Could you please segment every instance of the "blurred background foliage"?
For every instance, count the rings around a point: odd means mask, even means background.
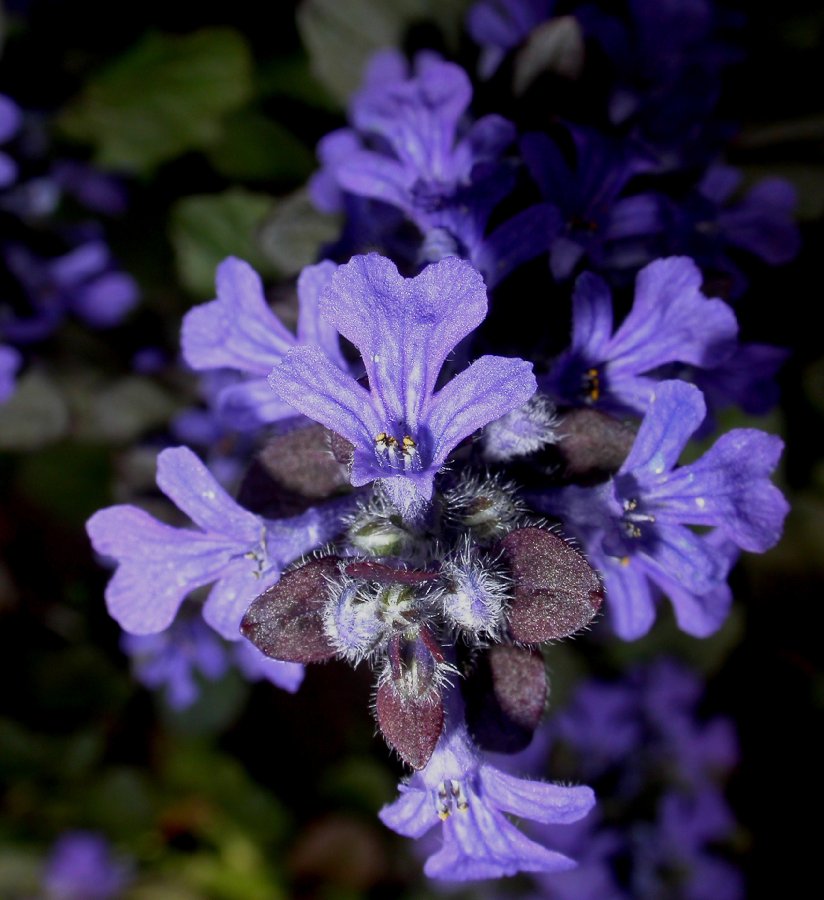
[[[249,260],[269,282],[291,278],[336,232],[336,222],[313,211],[303,190],[320,136],[343,123],[344,105],[370,52],[388,44],[439,47],[470,66],[474,57],[462,29],[466,0],[287,0],[265,5],[244,0],[212,8],[170,3],[113,4],[87,0],[15,0],[4,8],[0,89],[37,117],[55,156],[90,161],[126,179],[128,210],[109,222],[107,235],[115,257],[139,282],[143,301],[122,325],[100,333],[69,323],[33,352],[15,397],[0,408],[0,765],[4,798],[0,827],[0,897],[36,896],[44,858],[61,831],[82,828],[101,832],[134,861],[136,875],[129,898],[422,898],[434,896],[409,845],[382,828],[374,812],[393,797],[400,766],[373,735],[367,676],[336,664],[313,668],[295,697],[266,684],[248,685],[235,675],[204,684],[200,701],[180,715],[133,682],[102,598],[107,575],[93,559],[82,525],[92,511],[152,487],[155,456],[174,414],[196,401],[195,383],[176,366],[179,319],[190,306],[212,296],[215,264],[231,253]],[[743,754],[729,789],[740,824],[740,856],[755,886],[774,868],[789,896],[812,875],[818,859],[815,831],[792,827],[822,785],[824,497],[824,347],[813,317],[823,293],[820,251],[824,237],[824,104],[822,100],[824,12],[818,3],[794,1],[746,9],[746,58],[732,73],[723,97],[723,112],[742,124],[728,156],[752,178],[779,173],[798,185],[805,244],[801,256],[789,267],[760,273],[740,308],[744,332],[793,349],[783,373],[781,412],[766,426],[781,431],[788,443],[782,480],[793,505],[783,544],[764,557],[749,557],[735,574],[736,612],[719,635],[703,642],[683,636],[667,617],[641,642],[600,641],[559,647],[550,660],[557,706],[583,669],[608,674],[661,652],[679,655],[708,674],[705,710],[735,717]],[[135,359],[149,351],[155,361],[149,371],[135,370]]]

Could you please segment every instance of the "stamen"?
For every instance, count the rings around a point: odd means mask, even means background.
[[[435,798],[435,808],[441,821],[446,821],[452,813],[454,807],[463,814],[469,810],[469,804],[460,782],[450,778],[441,783],[437,790]]]
[[[593,367],[586,371],[584,381],[584,390],[586,395],[590,402],[595,403],[600,399],[601,393],[600,373],[598,369]]]
[[[647,513],[637,511],[639,503],[637,499],[631,498],[623,501],[624,510],[623,523],[628,535],[633,538],[641,538],[642,532],[639,526],[641,524],[652,524],[656,521],[654,515]]]

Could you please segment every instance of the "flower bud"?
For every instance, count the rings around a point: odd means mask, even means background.
[[[497,569],[493,563],[483,558],[467,544],[454,558],[446,560],[442,567],[442,577],[435,597],[447,621],[466,632],[473,635],[494,633],[502,624],[505,606],[511,582],[505,574]]]
[[[522,406],[489,423],[484,429],[482,435],[483,452],[486,459],[492,462],[508,462],[518,457],[526,456],[558,441],[557,425],[559,420],[556,416],[554,405],[545,394],[535,394]]]
[[[330,596],[324,609],[323,618],[324,630],[331,643],[339,653],[351,662],[358,663],[376,650],[382,641],[386,631],[378,598],[363,582],[346,580],[339,584],[330,585]]]
[[[473,540],[482,543],[488,543],[503,536],[517,526],[524,514],[524,506],[517,497],[514,486],[496,476],[481,478],[476,475],[469,475],[463,477],[454,487],[445,493],[445,513],[448,519],[461,529],[469,529]]]

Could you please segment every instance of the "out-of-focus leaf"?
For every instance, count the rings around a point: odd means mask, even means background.
[[[576,18],[572,16],[560,16],[543,23],[533,30],[527,42],[515,58],[513,77],[513,90],[517,97],[524,93],[538,76],[545,72],[550,72],[569,79],[577,79],[582,74],[585,58],[585,47],[582,29]]]
[[[206,853],[200,853],[188,856],[180,861],[178,868],[183,878],[197,890],[197,896],[213,898],[217,900],[285,900],[287,895],[282,887],[276,884],[264,858],[252,840],[243,835],[233,835],[233,839],[226,842],[222,853],[218,856]]]
[[[227,118],[221,137],[208,151],[210,161],[216,170],[228,178],[246,180],[265,179],[300,182],[305,181],[315,166],[314,156],[301,141],[279,123],[256,111],[242,111]]]
[[[812,9],[811,11],[791,16],[780,27],[779,34],[781,41],[786,45],[796,51],[819,51],[821,37],[824,32],[824,12],[820,9]]]
[[[61,117],[60,126],[69,138],[94,146],[97,165],[147,174],[158,165],[187,151],[206,147],[220,137],[223,115],[242,106],[251,94],[251,58],[245,42],[237,32],[226,28],[213,28],[182,36],[151,33],[90,80],[81,94],[71,102]]]
[[[100,760],[105,747],[103,735],[86,729],[68,737],[41,734],[9,719],[0,719],[0,768],[7,779],[21,783],[31,778],[36,784],[46,777],[63,781],[87,778],[91,770]]]
[[[384,877],[388,869],[388,861],[381,834],[372,823],[341,814],[336,814],[317,820],[304,829],[292,850],[290,862],[292,871],[299,877],[330,883],[341,889],[363,892],[367,891]]]
[[[90,783],[83,786],[82,804],[87,807],[89,819],[96,823],[97,827],[112,839],[136,835],[151,828],[155,822],[154,801],[151,784],[145,774],[137,769],[124,766],[108,769]]]
[[[436,23],[449,40],[455,40],[460,32],[468,0],[393,0],[392,4],[381,0],[348,0],[344,3],[334,0],[304,0],[298,11],[297,21],[301,36],[309,54],[312,72],[343,106],[353,91],[359,87],[364,63],[376,50],[399,45],[408,27],[417,22],[430,21]]]
[[[34,450],[58,439],[65,435],[69,425],[69,410],[66,402],[58,387],[43,370],[32,369],[18,381],[17,389],[10,399],[0,406],[0,450]]]
[[[748,183],[754,183],[763,178],[785,178],[795,187],[798,197],[796,212],[797,218],[803,221],[817,219],[824,215],[824,169],[820,164],[788,163],[767,166],[751,165],[739,166]]]
[[[611,640],[607,647],[609,657],[621,668],[670,654],[687,661],[690,666],[706,674],[711,674],[720,670],[732,651],[741,641],[744,631],[744,614],[741,605],[734,605],[729,616],[721,628],[711,636],[704,638],[695,638],[678,629],[669,601],[662,601],[659,605],[658,619],[652,630],[640,640],[632,641]]]
[[[182,199],[173,207],[170,228],[179,277],[183,285],[198,298],[206,299],[214,296],[214,280],[216,266],[229,255],[235,255],[247,261],[264,277],[276,274],[269,258],[259,250],[256,232],[272,205],[272,199],[266,195],[254,193],[241,189],[231,189],[218,194],[190,196]]]
[[[824,115],[816,114],[795,119],[754,126],[743,129],[736,139],[736,148],[741,149],[752,149],[784,145],[790,143],[809,141],[819,142],[824,140]]]
[[[280,57],[261,63],[256,74],[256,91],[259,96],[266,97],[276,95],[285,96],[303,103],[309,106],[328,111],[338,111],[338,105],[327,89],[310,71],[308,58],[304,55],[287,58]]]
[[[810,493],[791,498],[792,508],[786,521],[783,538],[776,547],[766,554],[745,557],[748,569],[753,572],[762,572],[799,574],[810,573],[820,578],[824,572],[824,501]],[[824,476],[824,472],[818,471],[816,475]]]
[[[824,358],[811,363],[804,372],[803,381],[806,395],[810,402],[815,406],[819,413],[824,414]]]
[[[304,267],[317,261],[319,247],[332,241],[340,234],[339,218],[318,212],[312,204],[306,191],[302,189],[277,201],[258,233],[261,250],[272,264],[284,275],[294,275]]]
[[[198,735],[212,735],[225,729],[238,715],[248,696],[249,686],[236,672],[230,671],[227,675],[216,681],[199,679],[200,695],[193,705],[183,710],[172,710],[166,706],[162,706],[162,716],[169,730],[181,735],[189,736]]]
[[[34,853],[18,847],[7,846],[0,853],[0,896],[11,898],[35,897],[39,894],[42,876],[42,862]]]
[[[329,772],[320,785],[320,791],[338,804],[362,809],[365,813],[372,813],[383,805],[392,801],[396,794],[396,782],[385,768],[370,760],[353,757],[344,761]]]
[[[254,834],[261,842],[276,842],[282,838],[285,830],[285,816],[283,810],[274,797],[249,777],[241,765],[235,760],[212,749],[206,744],[196,741],[186,741],[169,748],[164,767],[164,777],[173,791],[208,799],[214,806],[215,816],[203,817],[202,824],[205,829],[218,835],[228,818],[236,826]],[[213,821],[214,827],[207,823]]]
[[[110,502],[108,491],[110,478],[108,453],[105,448],[84,446],[66,442],[62,442],[37,452],[28,454],[20,460],[16,476],[17,490],[42,510],[48,511],[49,516],[80,528],[91,513]]]
[[[148,430],[166,423],[176,408],[175,400],[157,385],[144,377],[132,375],[101,385],[73,385],[70,394],[74,413],[73,433],[78,439],[123,444],[133,441]]]

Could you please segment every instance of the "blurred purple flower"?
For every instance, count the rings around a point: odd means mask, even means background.
[[[0,93],[0,145],[12,139],[19,129],[21,121],[21,114],[18,106],[7,96]],[[0,152],[0,189],[7,187],[14,182],[17,176],[17,166],[13,159],[4,153]]]
[[[296,692],[304,680],[305,669],[302,664],[294,662],[285,662],[268,657],[252,644],[246,640],[241,640],[232,645],[233,655],[233,660],[245,678],[251,681],[267,680],[276,686],[291,693]]]
[[[100,834],[84,831],[71,831],[62,835],[52,848],[43,876],[43,889],[48,900],[113,900],[125,890],[131,880],[129,863],[113,855],[109,842]]]
[[[93,239],[82,243],[63,256],[48,260],[37,257],[22,245],[11,245],[5,249],[6,263],[23,287],[31,304],[32,314],[24,317],[7,317],[2,323],[3,333],[18,344],[39,341],[49,336],[63,321],[67,314],[73,313],[95,328],[106,328],[118,324],[138,301],[138,288],[132,277],[116,269],[109,250],[103,240]]]
[[[0,403],[5,402],[14,393],[16,386],[16,376],[22,362],[20,354],[12,347],[0,344]]]
[[[197,700],[200,692],[195,673],[213,681],[222,678],[228,667],[226,650],[218,635],[198,617],[180,617],[164,631],[146,635],[122,634],[121,649],[130,657],[134,674],[138,681],[153,690],[164,689],[166,700],[170,708],[177,711],[187,708]]]

